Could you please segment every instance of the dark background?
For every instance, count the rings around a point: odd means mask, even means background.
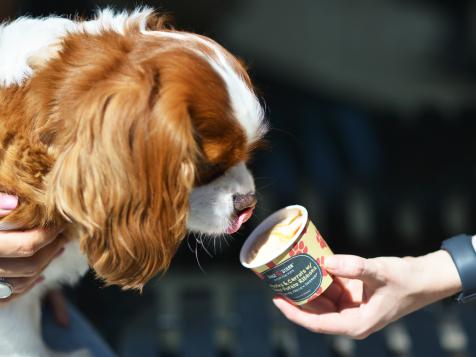
[[[250,274],[240,268],[237,254],[248,231],[267,215],[285,205],[301,204],[307,207],[313,219],[335,252],[367,256],[388,255],[418,255],[437,249],[444,238],[457,233],[475,233],[476,125],[476,52],[475,3],[468,0],[372,0],[350,1],[301,0],[292,2],[283,0],[199,0],[142,1],[173,16],[176,27],[204,34],[217,40],[247,63],[270,122],[269,148],[255,155],[250,167],[254,173],[259,196],[259,205],[255,216],[239,234],[224,241],[206,241],[204,250],[191,236],[185,241],[171,268],[175,276],[203,276],[208,272],[225,271],[235,275]],[[90,275],[74,291],[74,300],[118,351],[129,318],[157,309],[157,291],[160,281],[152,282],[141,296],[114,288],[98,288],[102,285]],[[106,1],[58,0],[36,1],[0,0],[0,19],[12,19],[20,15],[43,16],[51,13],[90,16],[96,8],[108,5],[132,9],[135,1]]]

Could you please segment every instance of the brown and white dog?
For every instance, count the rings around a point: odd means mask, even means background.
[[[76,21],[55,17],[39,19],[22,18],[0,26],[0,191],[19,195],[19,207],[0,221],[0,229],[27,229],[35,227],[63,227],[69,240],[63,254],[54,260],[44,272],[45,280],[26,295],[0,308],[0,356],[49,356],[55,354],[44,346],[39,329],[39,300],[44,291],[62,282],[74,283],[91,266],[106,283],[140,289],[151,277],[166,269],[187,230],[215,236],[236,232],[250,216],[255,205],[253,177],[244,164],[266,131],[262,110],[245,69],[234,57],[214,41],[199,35],[166,29],[161,18],[148,9],[139,9],[131,13],[115,13],[107,8],[90,21]]]

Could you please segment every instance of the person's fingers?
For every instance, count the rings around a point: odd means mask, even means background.
[[[43,281],[45,277],[41,276],[34,276],[36,277],[20,278],[10,278],[6,280],[9,284],[11,284],[13,291],[14,294],[22,294],[31,289],[34,285]]]
[[[0,207],[0,217],[3,217],[7,215],[12,212],[12,210],[8,210],[2,209]]]
[[[306,304],[301,307],[303,310],[311,312],[315,314],[320,314],[332,312],[336,312],[339,310],[338,309],[335,303],[330,299],[322,295],[307,304]]]
[[[18,198],[15,196],[9,195],[4,193],[0,193],[0,217],[2,217],[8,214],[14,209],[17,207],[18,203]]]
[[[355,324],[358,323],[357,319],[345,319],[340,313],[334,312],[320,314],[316,314],[312,312],[306,311],[280,298],[275,298],[273,301],[277,308],[291,321],[311,331],[318,333],[346,335],[351,335],[350,332],[356,329]]]
[[[69,326],[70,319],[67,307],[66,300],[61,290],[51,290],[47,295],[47,299],[50,304],[55,320],[59,325],[65,327]]]
[[[334,279],[334,280],[330,286],[324,291],[323,295],[332,301],[338,301],[343,293],[343,288],[340,282],[338,279]]]
[[[332,274],[339,277],[354,279],[359,279],[368,282],[377,282],[381,280],[381,276],[379,274],[379,268],[376,262],[373,260],[351,255],[335,255],[326,258],[324,267]]]
[[[0,209],[7,210],[12,210],[16,208],[18,204],[18,197],[4,193],[0,193]]]
[[[27,231],[12,231],[0,232],[0,257],[8,258],[31,257],[39,250],[53,241],[59,233],[60,229],[57,228],[53,229],[38,229]]]
[[[23,292],[19,293],[15,293],[15,288],[13,285],[14,293],[9,297],[4,299],[0,299],[0,307],[6,305],[22,295],[38,284],[39,284],[45,279],[42,277],[36,277],[32,282],[30,285],[23,289]]]
[[[39,274],[46,268],[50,261],[63,252],[64,248],[63,245],[65,240],[59,237],[54,242],[48,245],[35,254],[34,256],[25,258],[0,258],[0,277],[33,277]]]

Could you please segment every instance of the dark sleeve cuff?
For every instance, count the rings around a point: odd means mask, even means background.
[[[462,234],[443,241],[441,248],[447,251],[452,258],[454,262],[462,282],[462,292],[457,296],[456,300],[460,303],[464,303],[476,300],[476,253],[472,243],[472,236]]]

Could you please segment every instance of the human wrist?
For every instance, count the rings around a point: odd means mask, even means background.
[[[460,234],[447,239],[442,242],[441,248],[449,253],[455,265],[462,283],[462,292],[457,296],[456,300],[460,303],[465,303],[476,300],[476,246],[475,238],[465,234]]]
[[[421,298],[425,304],[427,304],[449,297],[456,294],[462,290],[462,283],[455,265],[449,253],[443,250],[439,250],[423,256],[412,258],[406,258],[412,266],[413,277],[412,282],[412,292]]]

